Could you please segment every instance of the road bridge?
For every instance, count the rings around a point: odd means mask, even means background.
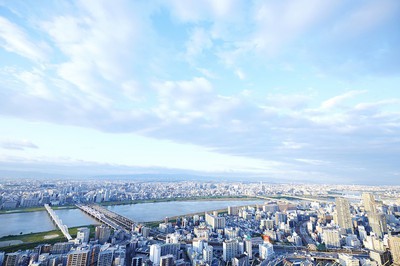
[[[68,241],[73,239],[69,233],[68,227],[62,223],[62,221],[56,214],[52,208],[47,204],[43,205],[50,216],[52,220],[57,226],[61,231],[65,237],[66,237]]]
[[[109,226],[115,230],[122,229],[127,231],[131,231],[134,227],[135,226],[135,222],[125,217],[111,211],[99,205],[92,204],[88,205],[78,204],[76,206],[83,211],[96,219],[102,223],[103,223]]]

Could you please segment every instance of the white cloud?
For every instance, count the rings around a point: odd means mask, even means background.
[[[18,139],[9,139],[1,142],[1,146],[3,149],[14,150],[36,149],[39,147],[30,141],[25,139],[22,140]]]
[[[45,43],[35,42],[31,40],[24,30],[15,24],[11,22],[7,19],[0,16],[0,46],[6,50],[12,52],[36,62],[41,62],[45,61],[47,57],[46,54],[48,52],[48,48]]]
[[[236,76],[241,80],[244,80],[246,77],[242,70],[238,69],[235,71]]]
[[[354,97],[368,92],[364,90],[353,90],[355,91],[350,91],[340,95],[338,95],[329,99],[325,101],[321,104],[321,108],[326,109],[331,109],[336,107],[340,107],[341,104],[346,100],[350,99]]]
[[[186,56],[190,62],[194,57],[195,57],[202,54],[203,51],[212,47],[212,40],[207,32],[202,28],[195,28],[191,33],[188,41],[186,44]]]

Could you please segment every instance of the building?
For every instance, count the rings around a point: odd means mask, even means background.
[[[248,259],[252,260],[251,259],[253,258],[252,253],[253,252],[252,249],[252,242],[250,238],[248,240],[247,238],[244,242],[244,245],[245,251],[248,257]]]
[[[88,266],[96,266],[98,262],[99,253],[100,251],[101,245],[96,244],[96,245],[91,246],[89,254],[88,262]]]
[[[347,266],[359,266],[360,264],[359,260],[356,258],[348,254],[344,254],[340,253],[339,252],[338,257],[340,265]]]
[[[90,233],[90,229],[86,227],[82,227],[77,229],[77,235],[76,239],[81,243],[88,243],[89,241]]]
[[[246,254],[243,254],[239,255],[232,259],[232,266],[247,266],[251,265],[249,263],[249,259],[247,255]]]
[[[263,244],[259,244],[259,250],[260,258],[263,260],[269,259],[274,255],[274,251],[273,246],[271,243],[265,242]]]
[[[143,262],[143,258],[141,257],[133,257],[132,259],[131,266],[142,266]]]
[[[323,242],[324,242],[327,248],[339,248],[341,247],[340,238],[340,233],[338,229],[324,229],[322,239],[323,237]]]
[[[108,249],[104,250],[99,252],[99,253],[97,266],[111,266],[113,262],[114,257],[113,254],[113,250],[111,249]]]
[[[98,240],[99,243],[102,244],[106,243],[110,237],[111,233],[111,228],[108,227],[104,225],[99,225],[101,226],[96,226],[95,231],[95,239]]]
[[[238,240],[225,240],[223,243],[223,260],[226,262],[228,262],[232,260],[232,258],[237,257],[235,256],[240,255],[239,250],[239,244]]]
[[[389,244],[389,248],[392,255],[393,263],[395,265],[400,265],[400,237],[390,236],[388,240]]]
[[[226,220],[225,217],[220,217],[216,215],[212,215],[207,213],[205,213],[205,219],[207,224],[211,226],[213,230],[220,229],[224,229],[226,224]]]
[[[336,198],[336,222],[340,227],[341,228],[345,229],[347,233],[351,233],[352,234],[354,233],[350,209],[350,205],[348,200],[344,198]]]
[[[89,250],[73,250],[75,251],[70,251],[67,255],[67,261],[66,266],[87,266],[89,254]]]
[[[387,233],[387,225],[386,216],[382,213],[374,213],[372,212],[368,214],[368,218],[369,224],[372,230],[375,234],[377,236],[380,238],[383,238],[384,234]]]
[[[175,265],[174,258],[174,256],[170,254],[169,255],[165,255],[160,257],[160,266],[171,266]]]
[[[228,215],[237,215],[239,214],[239,210],[242,208],[239,206],[229,206],[228,209]]]
[[[63,242],[59,243],[55,243],[52,247],[51,250],[51,254],[65,254],[69,252],[73,246],[73,243],[69,242]]]
[[[362,195],[362,199],[365,211],[368,213],[371,212],[376,213],[377,211],[376,206],[376,202],[373,194],[371,193],[363,193]]]
[[[213,259],[213,247],[210,245],[209,245],[205,247],[202,252],[203,254],[203,260],[207,263],[211,265],[211,263]]]
[[[153,264],[158,265],[160,264],[161,250],[161,245],[159,244],[154,244],[150,246],[150,256],[149,258],[152,263],[153,261]]]
[[[389,251],[370,251],[369,256],[372,260],[376,262],[379,266],[386,265],[391,265],[392,261],[391,260],[391,256]]]

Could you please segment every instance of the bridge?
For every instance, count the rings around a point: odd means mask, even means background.
[[[62,220],[58,217],[54,211],[48,204],[44,204],[44,206],[46,210],[50,216],[52,220],[57,226],[61,231],[65,237],[66,237],[68,241],[73,239],[72,238],[70,234],[69,235],[68,227],[62,223]]]
[[[131,231],[134,227],[135,226],[135,222],[127,218],[109,210],[99,205],[92,204],[88,205],[78,204],[76,206],[83,211],[96,219],[102,223],[106,224],[107,225],[115,230],[122,229],[127,231]]]

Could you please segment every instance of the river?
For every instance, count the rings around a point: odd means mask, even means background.
[[[261,204],[265,201],[231,201],[225,200],[223,201],[183,201],[169,202],[149,203],[126,205],[117,205],[107,207],[111,210],[135,221],[141,222],[162,220],[166,217],[178,216],[190,213],[209,211],[226,208],[229,206],[236,206]],[[51,220],[46,211],[39,211],[35,212],[0,214],[0,237],[10,235],[17,235],[22,232],[23,234],[48,231],[57,229]],[[98,222],[78,209],[60,209],[54,211],[68,227],[72,227],[93,224],[98,224]]]

